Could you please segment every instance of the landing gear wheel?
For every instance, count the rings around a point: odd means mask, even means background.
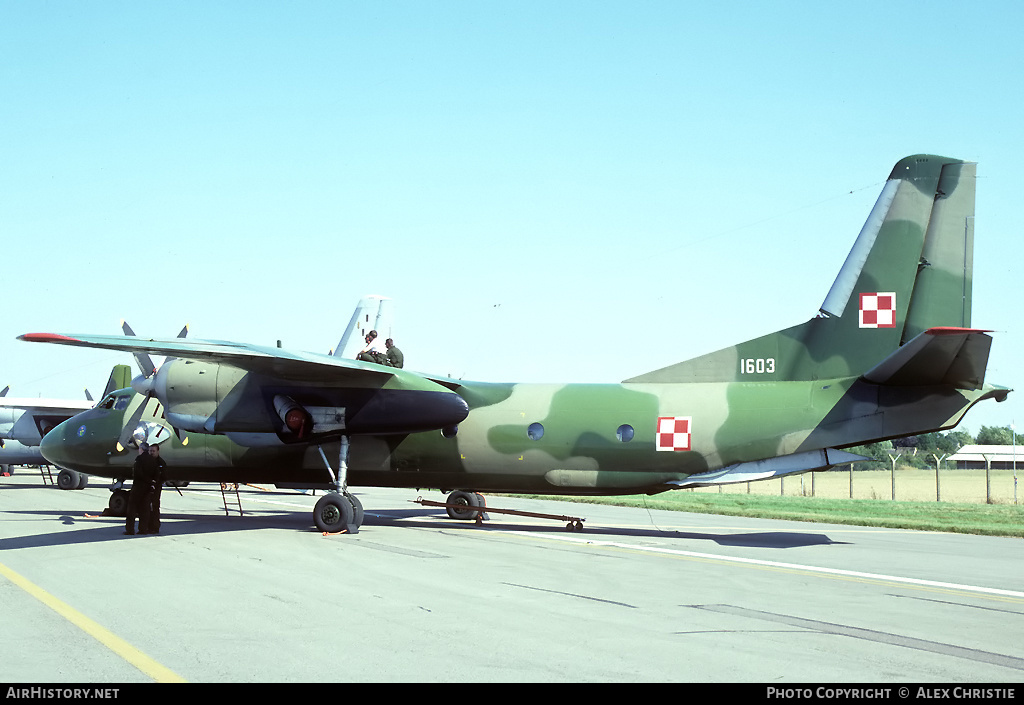
[[[363,506],[358,498],[350,493],[345,495],[349,500],[353,507],[353,522],[357,528],[362,526],[364,518],[364,510]]]
[[[353,523],[355,511],[353,503],[348,496],[332,492],[320,498],[314,507],[314,521],[318,529],[325,533],[337,533],[348,529],[349,525]]]
[[[108,511],[110,515],[124,517],[127,513],[129,495],[128,491],[121,489],[112,491],[108,504]]]
[[[475,493],[458,490],[449,494],[446,503],[460,506],[457,508],[447,506],[446,511],[449,517],[456,520],[475,520],[480,513],[479,508],[484,508],[484,500],[482,495]]]
[[[81,490],[86,488],[88,483],[89,476],[84,473],[79,473],[79,478],[80,476],[79,482],[77,486],[77,489]]]
[[[60,489],[67,490],[78,489],[80,478],[79,474],[75,471],[68,469],[61,469],[58,475],[57,484]]]

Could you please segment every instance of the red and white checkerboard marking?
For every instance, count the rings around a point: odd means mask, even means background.
[[[659,417],[657,422],[656,451],[689,451],[691,447],[691,439],[692,417]]]
[[[875,293],[860,293],[859,326],[863,328],[888,328],[896,326],[896,297],[895,292],[879,292]]]

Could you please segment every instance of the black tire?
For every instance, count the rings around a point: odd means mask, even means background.
[[[126,490],[120,489],[112,492],[108,505],[108,511],[111,515],[124,517],[127,513],[129,494]]]
[[[87,488],[89,476],[84,473],[79,473],[79,482],[76,489],[81,490]]]
[[[346,497],[337,493],[330,493],[320,498],[314,507],[314,522],[319,530],[326,533],[335,533],[345,530],[353,521],[354,508],[352,502]]]
[[[66,469],[61,469],[58,475],[57,484],[60,489],[67,490],[77,489],[80,482],[79,474],[75,471],[64,468]]]
[[[483,497],[475,493],[458,490],[449,494],[446,503],[460,506],[457,508],[447,506],[446,511],[449,517],[456,520],[474,520],[479,512],[479,508],[483,507]]]
[[[346,493],[345,496],[351,503],[353,510],[353,517],[352,522],[356,527],[357,529],[361,527],[364,519],[364,509],[359,499],[354,495]]]

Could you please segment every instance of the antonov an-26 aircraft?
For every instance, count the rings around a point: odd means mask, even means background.
[[[97,476],[129,478],[134,456],[130,438],[162,436],[169,475],[174,480],[270,483],[280,486],[333,489],[315,505],[314,520],[320,530],[358,529],[364,511],[347,485],[453,489],[449,502],[479,508],[481,491],[584,495],[655,493],[678,488],[740,482],[829,468],[859,458],[841,450],[855,445],[954,427],[971,406],[984,399],[1004,400],[1010,389],[984,383],[991,337],[971,326],[972,259],[976,164],[919,154],[897,162],[817,316],[799,325],[614,384],[521,384],[460,381],[348,359],[219,341],[143,340],[100,335],[25,334],[21,340],[173,356],[152,376],[133,379],[132,387],[113,394],[133,397],[125,409],[96,407],[63,423],[43,439],[42,452],[51,462]]]

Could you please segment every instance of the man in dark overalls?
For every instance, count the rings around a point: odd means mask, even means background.
[[[142,506],[139,519],[139,534],[158,534],[160,527],[160,505],[161,491],[165,476],[166,461],[159,455],[159,445],[153,444],[148,448],[153,472],[147,497]]]
[[[133,468],[133,479],[128,501],[126,516],[125,535],[135,535],[135,522],[140,513],[144,517],[149,514],[144,508],[148,503],[156,466],[148,451],[149,446],[146,442],[139,445],[139,453],[135,460]],[[139,528],[141,533],[146,533],[146,522],[141,520]]]

